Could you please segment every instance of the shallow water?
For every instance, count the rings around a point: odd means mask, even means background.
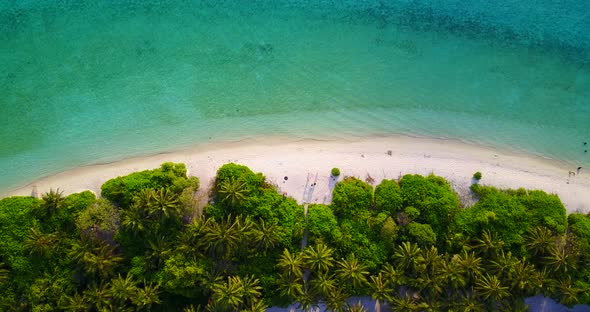
[[[268,134],[312,138],[405,134],[455,138],[479,143],[516,149],[581,165],[590,165],[590,156],[581,142],[590,142],[590,4],[585,0],[545,1],[468,1],[442,0],[420,1],[167,1],[163,0],[63,1],[18,0],[0,3],[0,190],[14,187],[39,177],[76,166],[171,150],[212,140],[232,140]]]

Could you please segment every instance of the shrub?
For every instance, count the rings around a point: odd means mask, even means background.
[[[478,181],[481,180],[482,176],[481,172],[477,171],[479,172],[474,173],[473,178]]]
[[[331,174],[332,176],[337,177],[340,175],[340,171],[339,168],[335,168],[337,167],[333,168],[332,167]]]
[[[568,221],[571,232],[579,239],[584,249],[588,252],[590,252],[590,217],[583,214],[577,213],[573,213],[568,216]]]
[[[233,163],[229,163],[224,165],[218,169],[215,184],[216,190],[220,190],[222,184],[226,181],[232,180],[237,181],[243,181],[247,190],[248,190],[250,196],[258,196],[262,191],[265,186],[265,176],[261,173],[255,173],[246,166],[240,165]]]
[[[176,194],[180,194],[185,187],[192,186],[199,181],[194,179],[188,180],[186,174],[186,168],[184,164],[176,164],[168,162],[162,164],[160,168],[152,170],[147,170],[133,173],[128,175],[115,178],[107,181],[101,187],[101,192],[102,196],[123,207],[127,207],[132,203],[134,195],[139,191],[147,188],[158,189],[165,188]]]
[[[332,208],[336,216],[347,218],[359,215],[364,212],[369,210],[373,201],[373,191],[372,186],[363,181],[353,177],[348,177],[336,184],[333,193]]]
[[[408,233],[411,240],[422,246],[430,246],[436,244],[437,236],[430,225],[426,224],[422,224],[415,222],[411,222],[407,227]]]
[[[525,206],[516,197],[494,189],[488,188],[480,199],[473,207],[464,210],[457,216],[457,225],[463,232],[472,237],[480,235],[485,229],[496,234],[509,247],[523,242],[523,236],[531,227],[531,222]]]
[[[46,232],[53,232],[59,230],[66,232],[70,232],[75,230],[75,219],[82,211],[96,201],[96,197],[91,191],[83,191],[85,192],[71,194],[63,199],[60,204],[58,209],[57,209],[48,215],[45,213],[39,213],[36,215],[44,217],[38,219],[45,220],[41,226],[41,229]],[[47,210],[46,204],[39,209]]]
[[[394,216],[402,208],[403,198],[402,200],[401,190],[398,184],[395,180],[389,180],[385,179],[376,187],[375,192],[375,206],[377,211],[385,211]]]
[[[566,209],[557,195],[551,194],[538,190],[534,190],[523,193],[517,193],[519,201],[527,208],[527,211],[531,218],[531,224],[534,226],[542,225],[560,234],[564,233],[567,227]]]
[[[439,237],[445,236],[441,233],[446,233],[449,225],[452,223],[459,207],[459,202],[457,197],[446,180],[441,177],[430,175],[427,178],[419,175],[405,175],[400,181],[400,185],[402,193],[403,205],[406,207],[414,207],[420,212],[414,221],[425,224],[430,224],[435,232],[439,233]]]
[[[91,231],[96,233],[94,234],[107,233],[113,235],[117,232],[119,225],[119,214],[116,208],[106,199],[100,199],[83,211],[77,218],[76,223],[80,231]]]
[[[390,217],[388,217],[383,223],[380,233],[380,237],[384,240],[389,243],[393,242],[397,236],[398,227],[397,226],[394,220]]]
[[[339,240],[341,236],[337,221],[330,207],[322,204],[308,206],[307,223],[307,228],[309,231],[311,243],[312,242],[319,239],[325,242],[335,242]]]

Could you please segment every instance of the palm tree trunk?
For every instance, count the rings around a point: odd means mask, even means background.
[[[375,310],[376,312],[380,312],[381,310],[380,300],[378,299],[376,299],[375,306]]]

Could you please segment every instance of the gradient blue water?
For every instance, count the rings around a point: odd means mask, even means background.
[[[590,140],[590,3],[583,0],[545,1],[504,0],[365,1],[187,1],[143,0],[93,1],[5,0],[0,5],[0,190],[11,188],[45,175],[76,166],[175,149],[212,140],[238,139],[269,134],[313,138],[383,135],[400,133],[452,138],[517,149],[578,164],[590,165],[590,154],[584,152],[582,142]]]

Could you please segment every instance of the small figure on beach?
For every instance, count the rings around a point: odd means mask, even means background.
[[[579,175],[582,168],[581,166],[577,168],[577,174]]]

